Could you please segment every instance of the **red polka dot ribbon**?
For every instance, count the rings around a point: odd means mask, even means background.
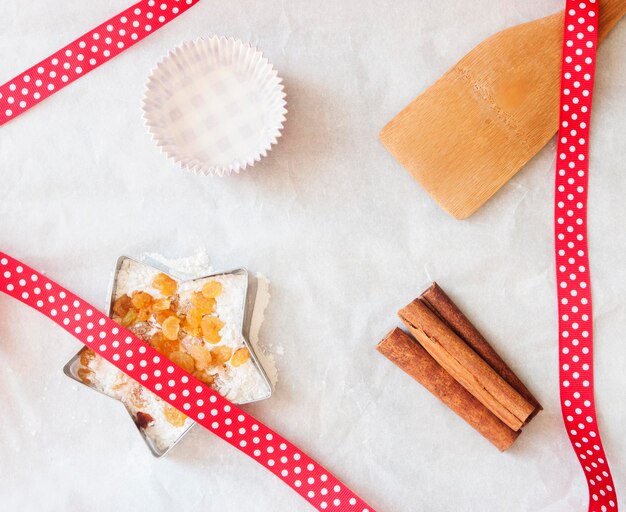
[[[47,316],[77,339],[168,403],[263,466],[282,480],[319,511],[354,512],[374,512],[374,510],[329,472],[294,445],[174,364],[138,338],[92,306],[43,275],[0,252],[0,290]]]
[[[598,0],[567,0],[564,37],[562,74],[560,124],[557,164],[555,207],[556,264],[559,308],[560,388],[563,417],[570,440],[582,466],[588,484],[590,499],[589,512],[615,512],[618,506],[614,484],[599,434],[594,400],[592,308],[587,237],[587,200],[590,121],[594,81],[599,11]]]
[[[0,87],[0,126],[18,116],[53,94],[121,53],[177,17],[196,4],[200,0],[142,0],[118,15],[105,22],[47,58],[22,73]]]

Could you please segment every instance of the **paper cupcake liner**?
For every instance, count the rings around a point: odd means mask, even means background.
[[[196,174],[224,176],[248,168],[265,156],[281,135],[287,111],[284,89],[281,79],[274,68],[258,49],[235,39],[215,36],[181,44],[160,61],[149,76],[143,104],[144,118],[149,131],[158,146],[165,155],[183,168]]]

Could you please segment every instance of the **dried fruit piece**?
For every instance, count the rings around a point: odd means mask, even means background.
[[[174,408],[168,405],[166,405],[163,412],[166,419],[170,424],[176,427],[182,427],[184,424],[187,417],[186,415]]]
[[[227,346],[219,346],[211,349],[212,363],[213,366],[217,366],[225,363],[231,359],[233,353],[231,348]]]
[[[94,372],[87,368],[79,368],[77,372],[78,377],[80,378],[83,383],[88,385],[92,384],[91,378],[94,374]]]
[[[129,309],[125,316],[122,318],[121,323],[122,326],[127,327],[133,324],[137,321],[137,311],[133,308]]]
[[[195,363],[194,358],[190,355],[184,352],[180,351],[176,351],[171,354],[169,358],[172,362],[184,370],[188,373],[192,373],[195,369]]]
[[[186,332],[192,336],[196,337],[200,337],[202,333],[201,326],[202,316],[202,312],[196,308],[192,308],[186,316],[183,326]]]
[[[250,353],[248,348],[244,347],[237,350],[233,356],[231,360],[231,365],[234,367],[238,367],[244,364],[249,361],[250,357]]]
[[[187,315],[186,318],[189,324],[194,327],[200,327],[203,315],[201,311],[195,308],[192,308]]]
[[[203,314],[208,314],[213,312],[216,306],[216,302],[214,298],[207,298],[200,292],[196,292],[192,294],[191,299],[192,304]]]
[[[155,421],[153,417],[150,415],[146,413],[139,411],[141,412],[138,412],[135,418],[135,422],[137,426],[141,429],[145,429]]]
[[[147,322],[150,318],[152,316],[152,312],[150,308],[145,308],[140,310],[139,310],[137,314],[137,322]]]
[[[158,323],[162,325],[165,320],[170,317],[175,316],[176,316],[176,313],[170,309],[165,309],[167,310],[159,311],[155,314],[155,318]]]
[[[188,350],[189,354],[192,356],[195,361],[195,365],[199,370],[203,370],[211,366],[212,358],[211,352],[203,346],[197,345],[192,345]]]
[[[162,295],[167,296],[173,295],[176,291],[178,286],[176,281],[170,277],[163,273],[159,273],[154,279],[152,285],[154,288],[160,291]]]
[[[96,358],[96,354],[93,350],[86,348],[81,351],[80,358],[80,362],[82,366],[88,367],[91,361]]]
[[[162,327],[163,334],[167,339],[172,340],[178,340],[178,335],[180,328],[180,319],[175,316],[170,316],[163,322]]]
[[[195,327],[189,324],[189,323],[186,319],[183,324],[183,328],[188,335],[198,338],[201,337],[202,333],[201,329],[199,326]]]
[[[133,292],[131,303],[134,308],[138,310],[145,309],[150,307],[154,301],[154,298],[149,293],[141,291]]]
[[[214,331],[203,332],[203,337],[206,342],[213,345],[217,344],[221,341],[221,337],[219,333],[219,332],[214,330]]]
[[[170,308],[170,309],[174,311],[178,311],[179,307],[180,297],[176,294],[172,295],[174,296],[169,297],[170,303],[171,301]]]
[[[128,312],[131,307],[131,299],[128,295],[124,295],[115,300],[112,310],[115,314],[120,317],[124,317]]]
[[[162,298],[157,300],[156,300],[152,306],[153,311],[160,311],[169,310],[171,305],[171,300],[167,298]]]
[[[219,332],[224,326],[224,324],[218,317],[208,316],[204,316],[201,323],[203,336],[206,341],[211,344],[217,344],[221,339]]]
[[[178,340],[168,340],[163,334],[159,332],[154,335],[151,340],[151,345],[160,353],[169,359],[172,353],[178,351],[180,346]]]
[[[205,298],[210,299],[214,299],[218,297],[222,292],[222,284],[217,281],[210,281],[205,283],[202,289],[202,294]]]
[[[209,374],[205,371],[203,370],[199,370],[194,373],[193,376],[205,384],[209,386],[213,385],[215,381],[215,376]]]

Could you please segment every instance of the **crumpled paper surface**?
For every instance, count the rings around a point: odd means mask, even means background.
[[[500,29],[552,13],[563,6],[559,0],[449,2],[288,0],[205,1],[136,47],[0,129],[0,247],[48,274],[103,308],[110,274],[119,254],[138,255],[148,250],[179,258],[206,246],[216,269],[243,265],[272,279],[272,301],[260,336],[274,345],[281,378],[273,399],[249,408],[251,412],[310,452],[380,511],[561,511],[586,509],[586,485],[561,423],[558,395],[556,310],[552,232],[554,141],[469,221],[458,222],[445,215],[381,146],[376,135],[386,122],[482,39]],[[196,429],[167,459],[154,460],[118,403],[76,385],[62,374],[61,368],[79,344],[40,315],[0,295],[0,494],[4,508],[31,511],[168,511],[172,509],[308,511],[308,505],[261,468],[207,432]],[[231,35],[260,46],[285,79],[290,111],[283,138],[267,159],[244,174],[221,180],[191,176],[176,169],[154,148],[141,120],[140,105],[145,79],[156,60],[180,42],[211,34]],[[540,399],[546,410],[532,422],[511,451],[502,455],[418,385],[374,351],[375,343],[398,322],[394,312],[413,298],[433,279],[439,281]],[[601,48],[594,118],[590,196],[590,234],[596,329],[596,363],[599,418],[622,506],[626,503],[625,377],[626,267],[624,140],[626,129],[626,22],[622,22]],[[0,81],[4,81],[128,5],[127,0],[4,0],[0,7]]]

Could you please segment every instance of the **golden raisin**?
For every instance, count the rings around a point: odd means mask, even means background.
[[[186,415],[174,408],[168,405],[166,405],[163,412],[165,417],[170,424],[176,427],[182,427],[184,424],[187,417]]]
[[[187,319],[189,324],[194,327],[200,327],[203,315],[201,311],[197,309],[193,308],[194,309],[191,309],[187,315]]]
[[[152,311],[148,308],[145,308],[140,310],[137,314],[137,321],[140,322],[145,322],[149,320],[149,319],[152,315]]]
[[[203,285],[202,294],[205,298],[210,299],[214,299],[218,297],[222,292],[222,284],[217,281],[210,281]]]
[[[184,352],[180,351],[176,351],[171,354],[169,358],[172,362],[187,372],[192,373],[195,369],[195,363],[194,358],[190,355]]]
[[[172,340],[177,340],[180,328],[180,319],[175,316],[170,316],[163,322],[162,327],[163,334],[167,339]]]
[[[231,348],[227,346],[219,346],[211,349],[212,363],[213,366],[217,366],[225,363],[231,359],[233,353]]]
[[[178,351],[180,346],[178,340],[170,340],[166,339],[164,335],[159,332],[154,335],[151,340],[151,345],[160,353],[169,359],[172,353]]]
[[[177,316],[175,312],[169,309],[165,309],[167,310],[159,311],[155,314],[155,318],[158,323],[162,325],[165,320],[170,317],[175,316]]]
[[[124,295],[115,300],[112,310],[115,314],[120,317],[124,317],[128,312],[131,307],[131,299],[128,295]]]
[[[203,336],[206,341],[211,344],[217,344],[221,339],[219,332],[224,326],[224,324],[218,317],[208,316],[204,316],[201,323]]]
[[[137,311],[133,308],[129,309],[125,316],[122,318],[121,323],[122,326],[127,327],[133,324],[137,321]]]
[[[94,359],[96,355],[94,351],[90,349],[86,348],[81,351],[80,360],[81,365],[88,367],[90,363],[90,361]]]
[[[188,351],[195,361],[195,365],[199,370],[203,370],[211,366],[212,359],[211,352],[203,346],[197,345],[192,345]]]
[[[203,337],[206,342],[213,345],[218,344],[221,340],[221,336],[218,331],[212,330],[214,331],[203,332]]]
[[[238,367],[244,364],[249,361],[250,357],[250,353],[248,349],[244,347],[237,350],[233,356],[231,360],[231,365],[234,367]]]
[[[161,332],[157,332],[151,337],[150,341],[150,345],[156,348],[156,346],[164,341],[165,339],[162,333]]]
[[[216,302],[214,298],[207,298],[200,292],[196,292],[192,295],[191,300],[192,304],[203,314],[208,314],[213,312],[216,306]]]
[[[186,316],[185,321],[183,326],[186,332],[192,336],[197,337],[201,336],[202,333],[201,328],[202,313],[198,309],[192,308]]]
[[[79,368],[77,372],[78,376],[84,384],[90,385],[92,383],[91,378],[94,374],[90,369],[86,368]]]
[[[159,273],[154,279],[152,285],[154,288],[160,291],[162,295],[167,296],[173,295],[176,291],[178,286],[176,281],[170,277],[163,273]]]
[[[205,371],[203,370],[199,370],[192,375],[200,381],[209,386],[213,385],[215,381],[215,376],[209,374]]]
[[[186,332],[188,335],[198,338],[202,335],[202,333],[201,329],[198,325],[197,327],[190,325],[187,318],[183,324],[183,328]]]
[[[156,300],[152,306],[153,311],[162,311],[167,310],[170,308],[171,304],[171,300],[166,298],[163,298]]]
[[[138,310],[149,308],[152,304],[154,300],[152,296],[148,292],[137,291],[133,293],[131,303],[134,308]]]

